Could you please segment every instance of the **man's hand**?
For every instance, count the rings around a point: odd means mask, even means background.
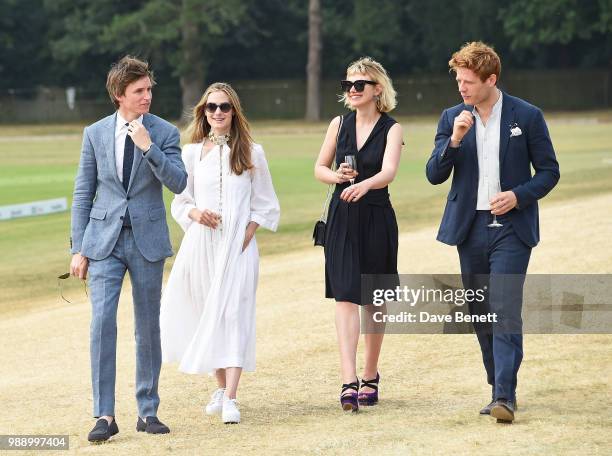
[[[255,233],[259,225],[258,223],[251,221],[247,226],[245,234],[244,243],[243,241],[242,253],[247,248]]]
[[[72,256],[70,267],[70,274],[83,280],[86,279],[88,267],[88,258],[83,256],[79,253],[77,253]]]
[[[451,146],[457,147],[465,135],[474,124],[473,116],[471,112],[467,110],[463,110],[454,120],[453,131],[451,137]]]
[[[134,143],[137,147],[143,151],[148,151],[152,144],[149,133],[145,127],[140,123],[136,121],[129,122],[128,130],[128,134],[132,139]]]
[[[196,208],[192,208],[189,213],[189,217],[194,221],[201,224],[209,227],[213,229],[216,229],[222,218],[217,214],[207,209],[201,211]]]
[[[506,213],[517,206],[517,200],[516,196],[513,191],[505,191],[494,195],[490,202],[491,213],[495,215],[502,215]]]

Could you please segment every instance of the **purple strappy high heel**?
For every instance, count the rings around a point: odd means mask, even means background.
[[[372,380],[361,380],[361,387],[368,387],[374,390],[373,392],[359,392],[358,397],[358,403],[363,406],[372,406],[378,404],[378,384],[380,380],[380,376],[378,372],[377,373],[376,378]]]
[[[355,382],[344,384],[342,386],[340,401],[342,408],[345,411],[358,412],[359,406],[358,396],[359,384],[358,378]],[[354,393],[344,394],[347,390],[354,390]]]

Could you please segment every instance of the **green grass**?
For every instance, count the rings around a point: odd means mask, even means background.
[[[258,241],[262,254],[274,254],[311,246],[311,233],[326,194],[326,187],[314,180],[312,170],[327,124],[308,124],[292,121],[254,123],[254,137],[265,149],[281,205],[281,221],[278,233],[259,232]],[[68,197],[70,203],[74,179],[80,151],[82,125],[0,126],[0,205],[15,204],[49,198]],[[66,213],[0,222],[0,251],[3,259],[0,265],[0,312],[33,299],[57,293],[56,276],[67,270],[69,263],[68,248],[70,217]],[[612,191],[612,112],[550,115],[549,127],[561,167],[561,182],[546,201],[558,201]],[[438,222],[450,182],[437,186],[429,185],[424,174],[424,167],[432,148],[436,119],[432,118],[402,118],[406,142],[398,175],[390,190],[401,232]],[[177,249],[183,233],[173,220],[169,219],[173,244]],[[67,294],[77,295],[80,291],[78,283],[68,284]],[[173,196],[166,191],[166,204]]]

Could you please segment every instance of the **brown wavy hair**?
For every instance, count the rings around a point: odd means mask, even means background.
[[[117,62],[112,64],[107,76],[106,87],[110,98],[116,108],[119,108],[119,103],[116,97],[123,96],[128,85],[148,75],[152,85],[155,85],[154,75],[147,62],[140,60],[133,56],[127,55]]]
[[[193,110],[193,118],[186,131],[191,143],[196,143],[203,142],[210,132],[211,127],[207,120],[205,108],[210,94],[214,92],[221,91],[225,93],[228,97],[233,110],[229,144],[230,150],[230,166],[233,173],[240,176],[244,171],[254,168],[251,161],[251,150],[253,143],[249,124],[243,112],[239,98],[236,92],[229,84],[221,82],[215,82],[208,87]]]

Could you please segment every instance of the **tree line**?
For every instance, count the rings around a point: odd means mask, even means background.
[[[503,66],[515,68],[603,68],[612,66],[612,0],[464,0],[460,2],[447,0],[138,0],[0,0],[0,90],[28,88],[39,86],[72,86],[104,93],[104,80],[110,64],[126,52],[147,59],[164,85],[175,89],[185,109],[194,104],[208,82],[218,80],[302,78],[308,80],[307,118],[318,119],[320,78],[341,78],[348,63],[362,55],[369,55],[382,62],[393,76],[447,71],[447,62],[452,52],[465,42],[479,39],[493,45],[502,57]]]

